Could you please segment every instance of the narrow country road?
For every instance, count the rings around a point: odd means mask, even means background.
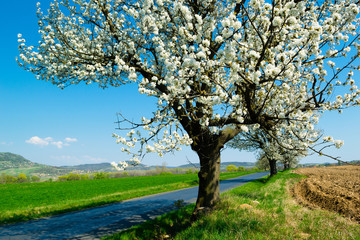
[[[174,202],[181,199],[187,204],[196,202],[198,187],[193,187],[185,189],[148,196],[129,200],[104,206],[48,217],[15,224],[0,226],[0,239],[3,240],[7,239],[11,240],[16,239],[20,240],[41,239],[100,239],[101,237],[115,233],[154,218],[170,211],[176,209]],[[232,179],[226,180],[220,182],[220,192],[226,191],[244,184],[250,181],[260,178],[269,174],[269,172],[261,172]]]

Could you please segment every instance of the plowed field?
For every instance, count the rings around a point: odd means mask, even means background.
[[[304,179],[296,184],[295,185],[293,191],[295,198],[301,203],[309,207],[319,207],[326,210],[335,211],[360,223],[360,166],[339,166],[337,167],[309,168],[299,169],[295,170],[295,173],[308,176],[308,178]]]

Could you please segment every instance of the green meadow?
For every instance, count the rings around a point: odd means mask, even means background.
[[[128,199],[179,189],[196,186],[198,182],[197,174],[172,174],[170,175],[164,175],[133,177],[129,177],[106,179],[57,182],[24,183],[8,184],[0,184],[0,191],[1,195],[0,202],[0,224],[22,221],[91,207],[122,201]],[[254,171],[222,173],[220,179],[222,180],[248,174],[256,172]]]

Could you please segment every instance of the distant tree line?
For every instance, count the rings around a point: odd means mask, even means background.
[[[246,168],[242,166],[237,167],[234,165],[229,165],[226,167],[226,171],[229,172],[236,172],[251,171],[257,171],[260,169],[257,167]]]
[[[115,178],[127,177],[140,176],[161,175],[184,174],[197,174],[198,172],[196,168],[179,168],[169,169],[164,166],[151,170],[141,170],[127,171],[108,173],[101,172],[88,174],[71,173],[57,177],[56,181],[69,181],[90,180],[104,179]],[[40,182],[41,178],[37,176],[28,176],[22,172],[18,176],[14,176],[3,173],[0,176],[0,184],[23,183]],[[51,178],[45,181],[51,182],[55,180]]]
[[[17,177],[3,173],[0,176],[0,183],[2,184],[19,183],[39,182],[40,181],[40,177],[36,176],[27,176],[26,174],[22,173],[20,173]]]

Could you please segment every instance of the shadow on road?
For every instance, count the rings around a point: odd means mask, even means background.
[[[175,210],[179,208],[174,205],[174,204],[169,206],[147,212],[143,214],[134,215],[130,217],[124,219],[117,222],[84,234],[73,237],[66,239],[82,239],[80,240],[89,239],[99,239],[104,236],[115,234],[115,233],[120,232],[133,226],[146,222],[146,221],[155,219],[156,217]]]

